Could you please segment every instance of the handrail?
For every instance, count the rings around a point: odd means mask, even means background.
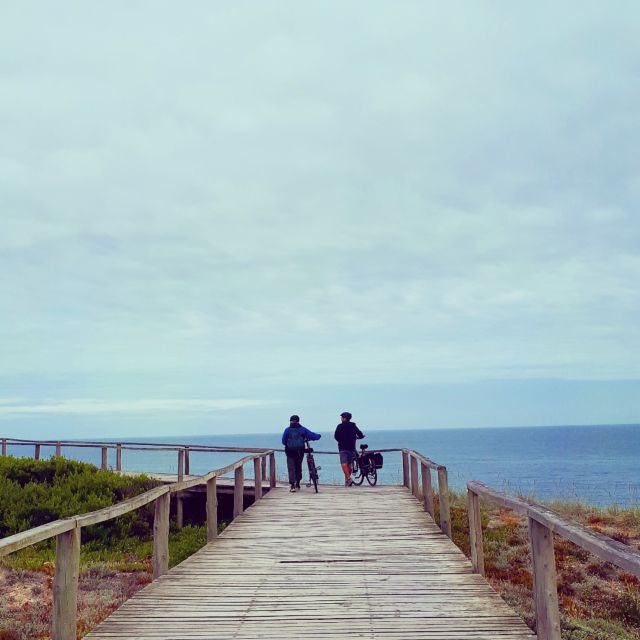
[[[274,449],[265,449],[200,476],[182,481],[183,473],[179,468],[178,481],[169,485],[155,488],[116,504],[91,512],[65,518],[0,539],[0,557],[4,556],[39,542],[56,537],[56,555],[53,588],[53,601],[51,631],[52,640],[76,640],[77,597],[80,555],[80,531],[84,527],[113,519],[153,502],[155,506],[153,533],[153,579],[168,572],[169,552],[168,548],[170,497],[176,493],[178,526],[181,526],[182,514],[180,492],[197,485],[206,484],[207,542],[213,541],[217,536],[217,478],[231,472],[235,471],[233,519],[244,511],[244,465],[253,460],[254,466],[255,500],[262,498],[262,477],[267,457],[270,463],[269,478],[270,489],[276,487],[276,466]],[[184,450],[180,450],[180,459],[184,461]]]
[[[533,569],[534,596],[538,640],[560,640],[561,636],[553,537],[554,533],[592,553],[601,559],[612,563],[640,578],[640,553],[631,547],[570,520],[541,504],[526,501],[495,490],[480,482],[472,481],[467,483],[469,524],[472,564],[475,572],[485,576],[482,526],[479,499],[481,497],[497,503],[528,518]]]

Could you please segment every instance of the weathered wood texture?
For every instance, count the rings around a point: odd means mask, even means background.
[[[419,502],[402,487],[351,488],[321,486],[319,495],[307,489],[293,494],[278,487],[235,519],[217,539],[130,599],[87,637],[102,640],[225,640],[231,637],[238,640],[318,638],[328,640],[348,638],[398,640],[529,640],[536,637],[479,575],[473,573],[469,561],[438,528]],[[345,532],[345,521],[355,524],[358,533]]]
[[[76,640],[77,597],[80,557],[80,528],[74,528],[57,536],[56,543],[56,557],[53,583],[51,636],[53,640]]]

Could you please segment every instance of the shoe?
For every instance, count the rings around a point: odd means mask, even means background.
[[[290,492],[296,492],[296,489],[294,485],[293,484],[290,488]]]

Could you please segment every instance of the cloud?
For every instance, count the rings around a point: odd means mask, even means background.
[[[82,415],[115,414],[135,415],[140,414],[148,415],[168,412],[173,413],[186,414],[220,412],[259,407],[273,406],[276,402],[245,399],[146,399],[117,401],[92,399],[71,399],[58,402],[19,404],[10,399],[0,400],[0,416],[16,416],[34,414],[78,414]]]

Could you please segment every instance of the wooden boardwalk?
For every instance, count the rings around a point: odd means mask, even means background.
[[[278,487],[237,518],[219,538],[139,592],[86,637],[97,639],[157,640],[321,638],[364,638],[446,640],[511,640],[536,638],[521,620],[488,585],[482,577],[472,572],[470,563],[436,525],[406,488],[392,486],[351,488],[322,486],[319,495],[307,490],[293,494]]]

